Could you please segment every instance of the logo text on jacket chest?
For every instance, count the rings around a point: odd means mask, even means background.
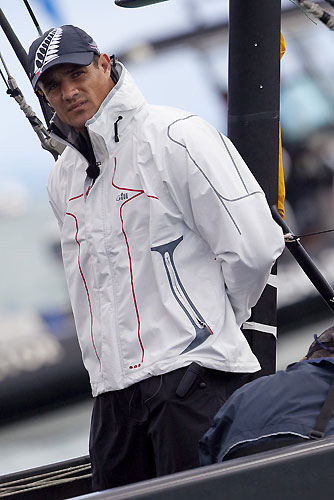
[[[122,193],[124,192],[120,193],[116,198],[116,201],[120,201],[127,200],[129,196],[128,197],[128,193]]]

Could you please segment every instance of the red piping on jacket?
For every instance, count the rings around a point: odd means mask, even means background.
[[[80,262],[80,243],[78,239],[78,231],[79,231],[77,218],[74,214],[67,212],[66,211],[66,215],[68,215],[74,218],[76,229],[75,239],[78,245],[78,265],[81,276],[83,281],[87,296],[89,307],[91,323],[91,338],[95,353],[98,360],[99,361],[100,369],[101,371],[101,361],[96,348],[94,340],[93,331],[93,316],[91,303],[90,296],[86,280],[83,273]],[[69,201],[79,198],[84,195],[81,195],[70,199]]]
[[[117,162],[116,156],[114,159],[114,170],[112,178],[112,184],[116,189],[121,190],[137,193],[132,196],[123,202],[120,207],[120,217],[122,226],[122,230],[127,248],[127,250],[129,261],[129,265],[131,285],[133,300],[137,318],[138,326],[137,334],[142,353],[141,361],[143,362],[144,356],[144,348],[141,337],[140,330],[140,318],[139,313],[134,286],[133,273],[132,261],[129,243],[125,230],[124,226],[124,222],[122,210],[125,204],[133,200],[140,195],[144,194],[144,190],[140,189],[135,189],[131,188],[121,187],[115,184],[114,180],[116,172]],[[156,196],[146,195],[150,198],[158,199]]]
[[[83,193],[79,195],[71,198],[70,197],[69,202],[79,198],[83,196]]]
[[[127,250],[129,261],[129,265],[131,285],[133,300],[137,318],[138,326],[137,333],[138,339],[141,349],[142,355],[141,360],[143,363],[144,355],[144,347],[141,339],[140,330],[140,320],[138,307],[135,293],[133,277],[132,262],[129,243],[124,227],[124,222],[122,212],[123,206],[128,202],[143,194],[145,192],[142,190],[128,188],[124,188],[116,185],[114,181],[116,170],[117,161],[115,156],[114,160],[115,162],[114,170],[112,178],[112,185],[117,189],[127,191],[135,192],[136,194],[122,203],[120,207],[120,217],[122,226],[122,230],[127,248]]]

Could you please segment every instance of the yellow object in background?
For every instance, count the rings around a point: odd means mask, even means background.
[[[278,210],[283,219],[285,215],[284,207],[285,195],[285,187],[283,167],[282,156],[282,151],[281,130],[281,126],[279,123],[279,158],[278,181]],[[285,41],[282,33],[281,32],[280,45],[280,58],[282,58],[286,50]]]

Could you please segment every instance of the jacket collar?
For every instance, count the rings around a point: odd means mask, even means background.
[[[104,100],[95,115],[89,120],[85,124],[89,131],[98,134],[104,138],[107,144],[110,141],[115,142],[115,131],[114,124],[117,122],[118,135],[121,141],[122,136],[128,124],[131,120],[136,110],[143,106],[146,102],[144,97],[134,82],[133,78],[123,65],[118,60],[117,65],[117,70],[120,77],[117,83]],[[51,131],[54,138],[80,149],[78,145],[78,132],[72,127],[60,121],[55,113],[51,121]]]
[[[131,75],[122,64],[118,62],[117,69],[120,77],[117,83],[105,99],[96,113],[86,124],[89,130],[102,136],[107,143],[115,141],[115,132],[113,124],[117,123],[119,139],[121,143],[123,133],[137,110],[145,104],[145,98],[137,87]]]

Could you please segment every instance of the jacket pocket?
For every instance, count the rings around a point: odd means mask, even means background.
[[[186,315],[193,326],[195,331],[195,337],[192,341],[181,354],[188,352],[202,344],[202,343],[213,333],[191,300],[182,283],[176,268],[173,255],[176,248],[181,242],[183,239],[183,235],[178,239],[162,245],[150,248],[152,251],[156,251],[161,255],[168,280],[172,293],[180,307]]]

